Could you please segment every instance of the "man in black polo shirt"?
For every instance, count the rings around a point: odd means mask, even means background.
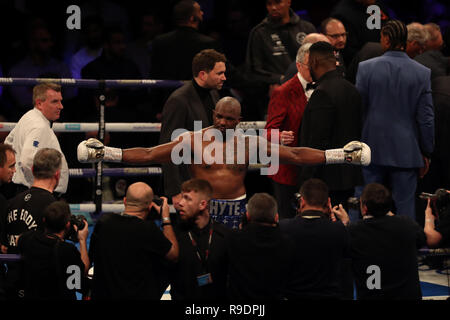
[[[243,223],[242,229],[229,234],[227,241],[229,260],[229,270],[228,295],[231,300],[280,300],[282,296],[282,290],[289,280],[289,269],[293,267],[290,261],[293,254],[293,246],[291,241],[283,235],[278,225],[277,203],[273,197],[266,193],[257,193],[248,200],[248,209],[246,213],[247,221]]]
[[[43,230],[43,226],[42,221],[44,209],[50,204],[56,200],[52,193],[60,181],[62,159],[62,155],[58,150],[49,148],[42,148],[34,155],[32,170],[34,179],[31,188],[17,195],[8,201],[8,205],[6,214],[4,244],[7,248],[7,253],[17,253],[17,242],[21,234],[27,231],[34,230]],[[12,262],[8,264],[8,271],[6,280],[8,288],[9,296],[11,293],[13,300],[17,294],[22,295],[18,290],[20,285],[15,282],[20,280],[19,271],[19,267],[20,263]]]
[[[176,233],[180,248],[179,260],[173,271],[171,290],[171,300],[224,301],[226,297],[227,266],[228,262],[225,238],[230,230],[225,225],[215,222],[210,218],[209,209],[209,202],[212,197],[212,188],[208,181],[198,179],[192,179],[183,183],[181,187],[182,195],[179,204],[179,214],[181,220],[176,229]]]
[[[294,218],[280,221],[281,231],[293,239],[295,243],[295,251],[293,259],[293,265],[288,284],[284,292],[285,297],[290,300],[305,299],[336,299],[341,297],[341,269],[344,259],[348,255],[349,243],[349,238],[346,228],[340,221],[334,222],[330,219],[330,199],[328,195],[328,187],[324,182],[318,179],[310,179],[304,182],[300,190],[301,197],[299,215]]]

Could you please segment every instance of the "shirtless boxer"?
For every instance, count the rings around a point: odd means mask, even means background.
[[[211,200],[210,209],[212,216],[220,215],[219,219],[224,221],[229,220],[226,216],[238,216],[245,211],[245,205],[246,191],[244,181],[248,168],[250,158],[257,150],[252,150],[250,142],[251,138],[247,136],[242,140],[238,135],[233,137],[231,141],[220,142],[210,138],[212,131],[219,130],[225,137],[227,129],[235,129],[241,118],[240,114],[241,108],[240,103],[233,97],[223,97],[216,105],[214,112],[214,125],[201,130],[201,148],[195,147],[195,136],[200,132],[187,132],[171,142],[149,148],[139,148],[121,149],[104,146],[100,141],[92,138],[79,144],[77,153],[79,162],[96,162],[100,161],[119,162],[130,164],[145,164],[169,162],[173,162],[172,151],[175,147],[179,148],[187,144],[187,149],[191,149],[191,159],[198,158],[202,162],[190,164],[191,176],[194,178],[207,180],[213,188],[213,198],[219,200]],[[344,148],[324,151],[310,148],[296,147],[290,147],[279,145],[273,147],[271,143],[267,141],[267,153],[270,157],[273,149],[277,151],[279,163],[284,163],[300,165],[309,165],[343,163],[366,165],[370,164],[370,149],[366,144],[355,141],[347,144]],[[224,160],[222,165],[215,162],[207,165],[208,160],[203,151],[211,144],[215,144],[215,150],[222,149],[224,155],[223,159],[227,159],[225,153],[227,144],[232,142],[236,161],[232,163]],[[237,156],[240,148],[245,148],[245,161],[240,162]],[[258,141],[257,146],[265,146],[260,143],[263,137],[252,137]]]

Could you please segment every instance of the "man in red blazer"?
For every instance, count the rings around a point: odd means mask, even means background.
[[[296,60],[297,74],[274,91],[269,102],[266,128],[267,130],[267,139],[271,139],[272,129],[279,129],[280,135],[280,143],[294,147],[299,145],[297,140],[298,132],[305,107],[313,91],[312,81],[308,67],[308,63],[309,49],[312,43],[308,43],[301,46],[297,54]],[[297,186],[298,180],[297,175],[298,171],[298,167],[294,165],[288,165],[280,164],[278,172],[274,175],[270,176],[273,182],[274,195],[277,200],[278,207],[278,211],[280,219],[294,217],[296,214],[294,194],[298,191]]]

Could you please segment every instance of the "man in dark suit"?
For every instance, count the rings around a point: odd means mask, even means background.
[[[362,108],[360,95],[354,86],[342,77],[336,69],[336,59],[333,48],[328,42],[317,42],[310,47],[309,66],[312,79],[316,82],[317,86],[305,109],[300,130],[300,146],[316,148],[335,148],[345,141],[359,140],[361,133],[361,116]],[[326,167],[302,167],[300,175],[300,184],[311,178],[318,178],[326,182],[330,190],[330,196],[334,205],[341,203],[345,205],[348,198],[354,195],[354,187],[362,183],[362,175],[360,169],[345,164]]]
[[[370,166],[363,170],[365,184],[374,182],[381,183],[389,180],[396,209],[396,214],[407,215],[415,219],[415,195],[419,168],[423,168],[419,174],[423,177],[428,169],[428,160],[433,149],[434,141],[434,114],[432,100],[430,78],[430,70],[411,59],[406,55],[407,29],[403,22],[396,20],[389,20],[381,30],[381,45],[384,51],[383,55],[360,63],[356,79],[356,86],[362,97],[365,106],[363,123],[362,140],[372,148],[372,162]]]
[[[202,128],[213,125],[213,111],[216,104],[220,97],[218,92],[222,87],[225,80],[226,62],[226,57],[222,54],[212,49],[207,49],[198,53],[194,58],[192,62],[192,71],[195,77],[190,81],[186,82],[182,87],[173,92],[165,103],[162,114],[162,120],[160,136],[160,143],[166,143],[172,141],[172,134],[174,130],[183,128],[189,131],[194,131],[194,121],[201,121]],[[171,164],[163,164],[163,175],[165,195],[169,197],[179,196],[181,183],[190,178],[188,167],[184,165],[177,166]],[[173,204],[177,203],[177,198],[172,198]]]
[[[176,25],[175,30],[169,32],[156,37],[152,42],[151,63],[151,77],[154,79],[179,80],[188,80],[192,78],[192,72],[191,65],[193,57],[202,50],[207,49],[212,49],[219,50],[220,46],[218,42],[212,38],[202,34],[198,31],[200,23],[203,21],[203,12],[200,6],[196,1],[188,0],[182,0],[174,7],[173,18]]]
[[[435,149],[431,158],[430,171],[430,181],[429,180],[430,188],[429,192],[433,192],[438,188],[443,188],[450,189],[450,151],[448,147],[448,142],[450,139],[450,129],[449,125],[450,121],[450,76],[443,77],[438,77],[432,80],[432,86],[433,92],[432,94],[435,113],[435,138],[436,136]]]

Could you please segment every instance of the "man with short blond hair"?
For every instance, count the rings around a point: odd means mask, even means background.
[[[13,178],[13,182],[17,185],[17,193],[28,189],[33,183],[32,163],[36,152],[42,148],[52,148],[57,150],[62,153],[58,139],[51,127],[53,122],[59,119],[63,107],[62,102],[61,87],[53,83],[44,83],[35,86],[33,89],[33,100],[34,108],[23,115],[14,128],[5,139],[5,143],[11,144],[17,153],[16,173]],[[61,177],[58,185],[54,191],[64,194],[67,190],[69,176],[68,167],[65,157],[62,155]]]

